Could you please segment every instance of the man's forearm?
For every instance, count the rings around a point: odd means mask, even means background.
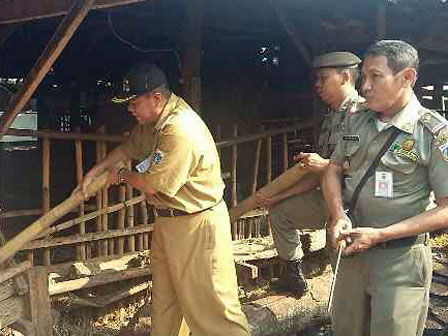
[[[384,228],[380,230],[380,242],[397,239],[410,236],[414,236],[422,233],[435,231],[442,228],[448,228],[448,204],[444,204],[415,216]]]
[[[330,163],[328,167],[322,176],[322,180],[321,184],[325,200],[329,209],[330,217],[334,219],[344,217],[344,211],[341,192],[342,190],[341,186],[342,168],[331,163]]]
[[[316,188],[320,183],[320,179],[319,175],[312,173],[310,173],[306,175],[300,180],[290,188],[278,195],[283,199],[284,199],[307,192]]]
[[[95,177],[99,175],[108,169],[112,167],[120,161],[127,160],[128,158],[126,154],[122,151],[120,146],[119,146],[114,149],[107,155],[105,159],[104,159],[93,167],[89,172],[91,175]]]

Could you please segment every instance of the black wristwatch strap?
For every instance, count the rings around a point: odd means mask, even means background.
[[[348,213],[349,217],[353,219],[354,212],[361,190],[378,165],[382,157],[391,145],[396,138],[401,130],[393,126],[393,130],[373,161],[365,173],[356,187],[353,194],[349,204]]]

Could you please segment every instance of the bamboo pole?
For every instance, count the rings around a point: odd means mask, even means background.
[[[81,191],[77,190],[67,199],[58,205],[49,212],[30,225],[24,230],[7,242],[4,246],[0,248],[0,265],[10,258],[19,250],[29,242],[37,237],[42,232],[48,228],[54,222],[65,215],[72,209],[78,206],[84,199]],[[107,183],[108,172],[104,172],[103,174],[96,178],[88,185],[87,190],[88,195],[95,193]]]
[[[107,232],[97,232],[87,233],[83,235],[76,235],[61,237],[56,237],[48,239],[36,240],[29,243],[22,247],[23,250],[44,248],[47,247],[53,247],[57,246],[77,244],[77,243],[86,242],[98,241],[120,237],[134,235],[152,231],[153,229],[153,225],[143,226],[134,226],[136,227],[122,229],[118,230],[110,230]]]
[[[236,144],[232,146],[231,170],[231,204],[234,208],[237,204],[237,146]],[[233,240],[238,239],[238,222],[232,222],[232,234]],[[235,139],[238,135],[238,124],[234,124],[232,131],[232,135]]]
[[[117,225],[118,229],[124,229],[125,227],[125,223],[126,207],[123,207],[123,208],[119,210],[118,217],[118,221]],[[124,201],[125,203],[126,195],[126,186],[124,185],[120,185],[118,190],[119,194],[119,202],[123,203]],[[117,254],[121,256],[124,252],[124,238],[118,238],[117,243]]]
[[[299,165],[295,165],[279,176],[271,182],[266,185],[259,190],[268,197],[271,197],[284,190],[285,190],[294,184],[304,176],[307,172],[300,167]],[[240,217],[251,210],[255,209],[258,206],[255,202],[254,196],[250,196],[241,202],[235,207],[230,209],[230,215],[232,223],[236,221]]]
[[[4,282],[17,276],[25,272],[31,268],[32,264],[28,261],[25,261],[21,263],[8,268],[5,270],[0,270],[0,284],[4,283]]]
[[[94,219],[100,216],[105,213],[112,213],[120,210],[132,205],[139,203],[146,196],[138,196],[127,201],[110,206],[106,209],[101,209],[87,214],[81,217],[76,218],[53,226],[44,231],[43,233],[39,234],[37,238],[40,238],[50,234],[64,230],[79,224],[83,221],[86,221]]]
[[[260,158],[262,143],[262,139],[258,139],[256,145],[255,156],[253,168],[253,179],[251,191],[252,194],[256,192],[257,188],[258,181],[259,167]],[[262,125],[261,130],[263,130],[263,126]]]
[[[108,188],[105,186],[102,190],[102,194],[101,201],[102,199],[102,204],[101,208],[103,209],[107,209],[108,207]],[[108,214],[106,211],[101,217],[101,227],[102,225],[101,231],[106,232],[108,231]],[[106,144],[103,140],[99,144],[100,148],[101,162],[107,155],[107,151]],[[108,255],[109,251],[109,247],[108,246],[109,242],[108,240],[104,240],[103,242],[102,240],[102,255]]]
[[[79,0],[74,2],[66,16],[62,20],[54,34],[43,52],[29,73],[24,83],[12,98],[11,104],[9,104],[4,115],[0,119],[0,139],[5,135],[6,131],[10,126],[16,117],[25,106],[39,85],[53,65],[72,37],[88,12],[91,7],[95,2],[95,0]]]
[[[50,204],[50,165],[51,160],[50,158],[51,154],[50,139],[44,137],[42,145],[42,205],[43,215],[49,212],[51,207]],[[43,262],[45,266],[51,265],[51,253],[50,249],[44,249],[43,254]]]
[[[283,161],[282,159],[283,167],[283,172],[285,172],[288,168],[288,148],[287,137],[287,133],[284,133],[282,136],[282,147]]]
[[[134,226],[134,207],[135,206],[131,205],[127,208],[126,216],[127,214],[127,227],[129,228],[133,228]],[[128,248],[130,252],[134,252],[135,250],[135,236],[129,236],[128,238],[127,236],[128,244]],[[133,189],[131,185],[130,184],[126,184],[126,198],[129,199],[133,198]],[[132,168],[131,163],[129,160],[127,163],[127,167],[130,171]]]
[[[97,164],[102,161],[103,158],[101,152],[101,142],[97,140],[96,145],[96,162]],[[96,195],[96,207],[98,210],[103,208],[102,207],[103,203],[102,198],[103,195],[102,190],[98,190],[97,194]],[[100,241],[98,241],[96,245],[96,255],[99,256],[103,256],[103,251],[104,242]],[[102,218],[103,217],[99,216],[96,219],[96,226],[95,228],[96,232],[101,232],[103,223],[102,222]]]
[[[76,177],[77,183],[79,186],[82,182],[84,174],[83,167],[83,155],[82,142],[79,140],[75,140],[75,149],[76,171]],[[77,248],[77,254],[78,258],[82,260],[86,260],[86,244],[80,244]],[[86,224],[84,220],[79,223],[78,230],[79,234],[86,234]],[[78,213],[79,217],[83,217],[85,214],[85,206],[84,202],[80,202]]]

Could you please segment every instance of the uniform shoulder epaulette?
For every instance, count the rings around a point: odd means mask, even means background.
[[[430,110],[428,109],[424,109],[420,116],[419,120],[433,135],[437,135],[441,130],[447,127],[448,127],[448,122],[445,118],[435,111]]]
[[[440,147],[443,146],[444,148],[447,143],[448,145],[448,121],[438,113],[435,111],[425,109],[418,120],[423,124],[423,126],[428,129],[430,133],[435,137],[434,146],[436,147]]]
[[[359,97],[355,100],[354,100],[348,111],[349,114],[351,115],[360,113],[368,110],[368,105],[366,100],[362,97]]]

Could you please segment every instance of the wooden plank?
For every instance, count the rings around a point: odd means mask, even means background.
[[[29,261],[25,261],[21,263],[12,267],[10,267],[4,270],[0,271],[0,283],[2,283],[28,270],[32,267],[32,265]]]
[[[0,1],[0,24],[8,24],[13,23],[53,17],[65,15],[67,14],[73,2],[72,0],[38,0],[40,1],[32,0],[27,1],[25,0],[21,0],[19,1]],[[129,5],[140,2],[147,1],[149,0],[97,0],[91,9],[104,9],[118,6]]]
[[[146,276],[150,276],[152,273],[150,268],[146,267],[147,268],[131,269],[114,273],[104,273],[89,277],[85,277],[73,280],[66,281],[55,283],[50,283],[49,290],[50,295],[54,295],[69,292],[76,290],[94,287],[110,283]]]
[[[40,57],[34,65],[20,89],[12,96],[12,101],[8,106],[5,113],[0,119],[0,139],[5,135],[6,131],[10,126],[16,117],[24,107],[55,62],[76,31],[91,7],[96,0],[79,0],[74,2],[68,13],[62,21]],[[8,13],[7,8],[0,8],[0,13]],[[15,3],[19,3],[16,1],[2,2],[2,4]]]
[[[11,297],[15,294],[15,287],[13,281],[7,281],[0,284],[0,302],[1,302]]]
[[[36,330],[36,336],[49,336],[53,335],[53,327],[51,305],[49,290],[48,276],[44,267],[39,266],[31,269],[28,273],[30,288],[30,298],[31,318]]]
[[[50,204],[50,176],[51,172],[50,169],[51,147],[50,139],[46,137],[47,138],[43,138],[42,145],[42,207],[43,215],[49,212],[51,207]],[[51,249],[44,249],[43,254],[43,265],[47,266],[51,264]]]
[[[124,229],[114,230],[110,230],[106,232],[95,232],[89,233],[82,235],[75,235],[64,237],[56,237],[52,238],[33,241],[23,246],[21,249],[24,250],[52,247],[64,245],[69,245],[84,242],[99,241],[114,238],[127,236],[128,238],[133,237],[138,234],[149,232],[153,231],[153,224],[145,226],[141,225],[133,227],[128,227]]]
[[[66,277],[75,275],[82,276],[96,275],[98,274],[108,272],[121,271],[132,268],[147,266],[149,262],[150,251],[145,251],[141,252],[137,252],[126,254],[120,257],[112,256],[101,257],[90,259],[86,261],[72,262],[52,265],[46,268],[48,274],[53,273],[57,274],[60,277]]]
[[[237,262],[236,263],[236,269],[239,280],[241,278],[240,277],[251,280],[258,278],[259,274],[259,271],[257,266],[248,263],[243,261],[239,261]]]
[[[25,297],[21,296],[14,296],[0,302],[0,329],[1,329],[14,323],[25,317]],[[52,334],[47,334],[50,335]]]

